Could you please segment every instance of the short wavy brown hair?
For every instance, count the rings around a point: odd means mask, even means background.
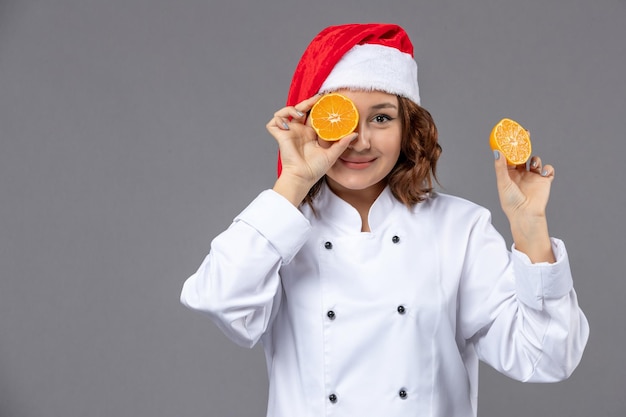
[[[438,142],[438,132],[431,115],[427,110],[406,98],[398,96],[399,109],[399,116],[401,120],[402,128],[401,152],[397,162],[387,177],[391,192],[399,201],[410,207],[424,200],[433,190],[434,182],[437,182],[436,171],[437,162],[442,150]],[[322,177],[309,191],[303,202],[313,206],[313,200],[319,192],[325,177]]]

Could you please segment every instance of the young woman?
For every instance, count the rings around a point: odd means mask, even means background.
[[[251,347],[261,339],[266,355],[270,385],[267,415],[272,417],[365,416],[396,416],[469,417],[477,414],[478,364],[480,359],[504,374],[522,381],[551,382],[567,378],[578,364],[588,337],[588,324],[577,303],[565,247],[560,240],[549,237],[545,211],[555,170],[535,156],[527,167],[507,167],[505,159],[495,152],[495,169],[501,204],[510,222],[515,245],[510,252],[490,222],[489,211],[466,200],[432,191],[439,152],[436,127],[429,113],[421,106],[412,44],[403,28],[388,24],[352,24],[326,28],[310,43],[294,73],[287,104],[267,123],[267,129],[279,144],[279,176],[272,190],[263,191],[211,245],[211,250],[197,272],[185,282],[180,300],[188,307],[208,313],[220,329],[239,345]],[[355,132],[332,144],[319,140],[305,116],[321,95],[336,90],[353,100],[361,117]]]

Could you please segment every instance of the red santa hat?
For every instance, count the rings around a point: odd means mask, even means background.
[[[321,31],[311,42],[303,54],[294,72],[286,104],[292,106],[318,93],[325,93],[345,88],[349,89],[371,91],[377,90],[405,97],[420,105],[419,89],[417,78],[417,64],[413,57],[413,46],[406,32],[399,25],[377,23],[349,24],[329,27]],[[280,158],[278,164],[278,176],[281,171]]]

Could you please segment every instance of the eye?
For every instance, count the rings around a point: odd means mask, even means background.
[[[371,119],[372,121],[378,124],[382,124],[392,120],[394,119],[388,115],[384,114],[378,114]]]

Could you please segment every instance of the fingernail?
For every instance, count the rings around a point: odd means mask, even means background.
[[[304,116],[304,113],[300,111],[296,110],[296,112],[300,117]]]
[[[283,121],[282,123],[283,127],[287,130],[289,130],[289,127],[287,123]]]
[[[537,167],[538,163],[536,160],[533,160],[531,164],[532,167],[535,168]]]
[[[545,176],[544,177],[548,175],[548,171],[547,170],[543,170],[541,173],[541,176]]]
[[[497,150],[492,151],[494,152],[494,157],[497,161],[500,157],[500,152]]]

